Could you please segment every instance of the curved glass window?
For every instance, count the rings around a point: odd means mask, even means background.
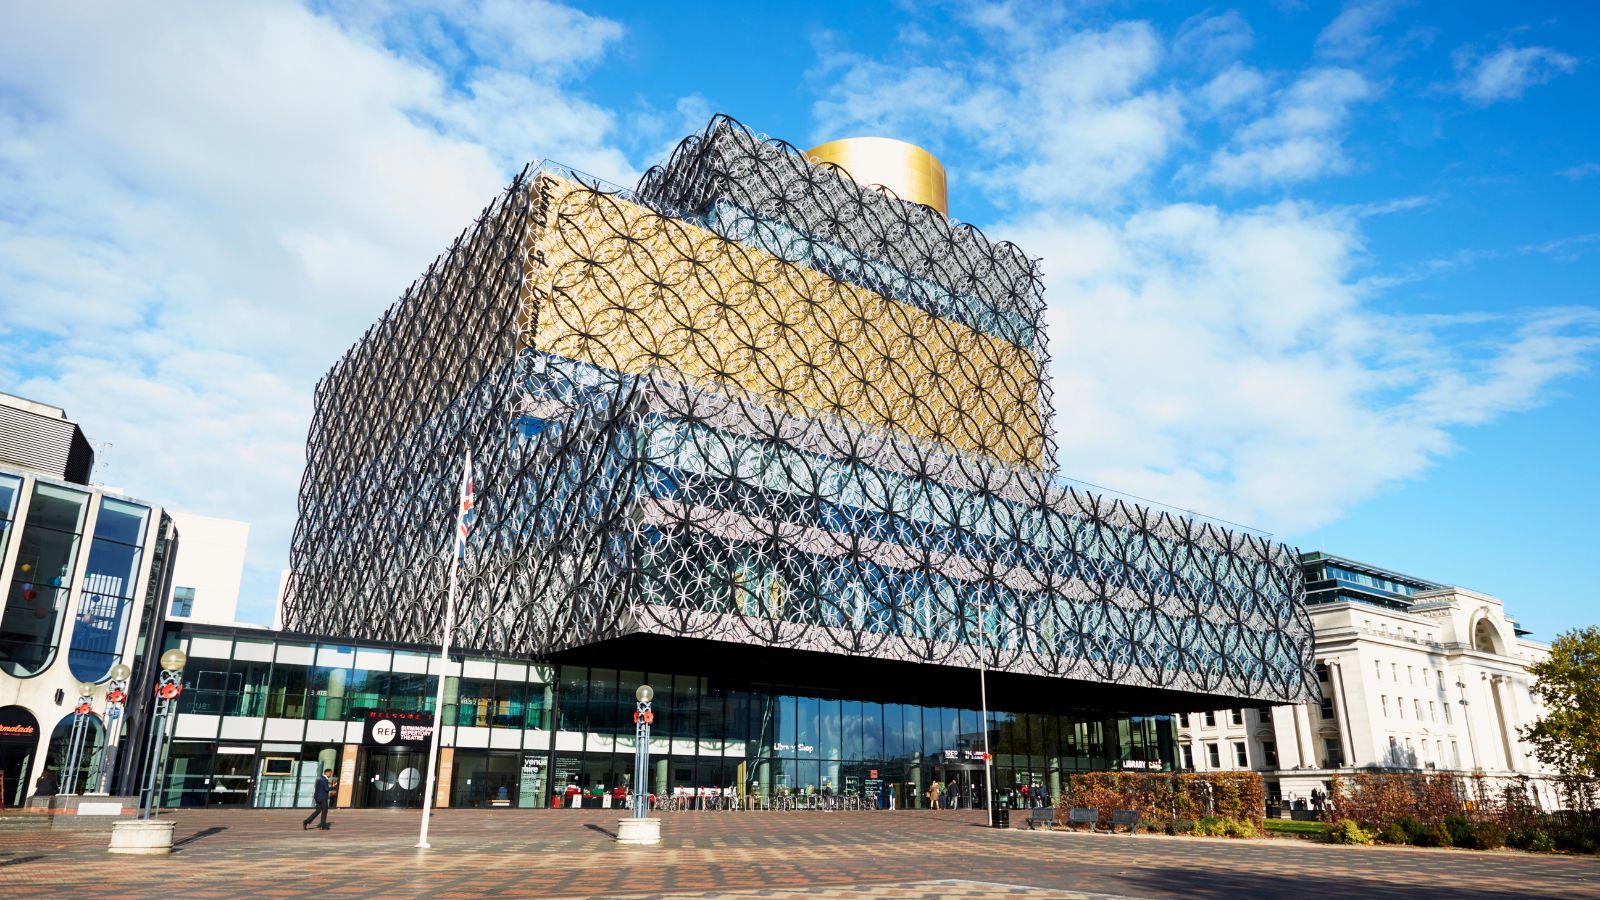
[[[0,557],[3,557],[5,550],[9,547],[10,527],[15,514],[17,498],[21,492],[22,478],[0,473]]]
[[[81,681],[100,682],[116,662],[137,589],[143,542],[150,511],[146,507],[109,497],[103,497],[96,523],[69,649],[68,660],[73,677]]]
[[[42,671],[54,657],[64,611],[71,589],[71,581],[87,507],[88,494],[55,485],[36,482],[22,532],[20,546],[3,616],[0,620],[0,669],[16,677],[29,677]]]

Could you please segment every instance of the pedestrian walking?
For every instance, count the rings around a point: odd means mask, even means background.
[[[309,828],[310,824],[320,816],[321,820],[317,830],[327,830],[331,829],[327,820],[332,783],[332,769],[325,769],[316,781],[313,798],[315,806],[310,816],[303,820],[303,830]]]
[[[940,796],[943,785],[939,780],[935,779],[930,785],[927,792],[930,808],[936,810],[941,809]]]
[[[49,798],[58,795],[59,788],[54,769],[47,768],[37,780],[34,794],[35,798]],[[19,796],[21,792],[22,779],[19,777]]]

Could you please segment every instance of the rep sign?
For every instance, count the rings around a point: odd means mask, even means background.
[[[404,749],[425,749],[431,737],[434,725],[433,716],[428,713],[401,711],[369,710],[364,720],[363,743],[370,747]]]

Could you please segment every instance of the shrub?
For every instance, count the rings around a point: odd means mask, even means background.
[[[1422,842],[1428,839],[1427,834],[1429,827],[1412,815],[1406,814],[1394,820],[1393,824],[1399,828],[1405,836],[1403,843],[1421,846],[1430,846]]]
[[[1484,822],[1476,825],[1473,829],[1472,837],[1473,841],[1472,845],[1475,849],[1486,850],[1498,849],[1505,846],[1507,838],[1506,830],[1493,822]]]
[[[1458,814],[1445,817],[1442,824],[1448,833],[1453,846],[1469,849],[1477,848],[1476,836],[1473,824],[1464,816]]]
[[[1411,843],[1411,838],[1403,827],[1398,822],[1390,822],[1378,831],[1376,837],[1378,841],[1385,844],[1402,845]]]
[[[1364,829],[1355,821],[1348,819],[1342,819],[1332,825],[1328,832],[1328,839],[1331,843],[1351,845],[1364,845],[1373,843],[1374,837],[1372,833]]]
[[[1556,844],[1553,838],[1547,833],[1542,830],[1534,830],[1531,835],[1526,849],[1535,852],[1551,852],[1555,850]]]
[[[1259,836],[1259,832],[1251,821],[1247,820],[1227,818],[1223,820],[1226,837],[1237,838],[1254,838]]]
[[[1429,847],[1452,847],[1452,840],[1450,832],[1441,824],[1430,826],[1425,825],[1415,841],[1416,846]]]

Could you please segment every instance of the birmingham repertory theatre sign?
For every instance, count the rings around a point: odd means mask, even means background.
[[[470,447],[477,461],[478,523],[470,541],[455,642],[465,650],[535,657],[627,635],[655,635],[952,666],[1008,672],[1275,702],[1300,702],[1314,690],[1309,625],[1295,552],[1265,537],[1071,486],[1055,475],[1038,262],[933,210],[857,184],[844,172],[720,116],[627,192],[548,163],[526,169],[318,385],[293,551],[286,623],[295,630],[379,640],[437,644],[461,458]]]

